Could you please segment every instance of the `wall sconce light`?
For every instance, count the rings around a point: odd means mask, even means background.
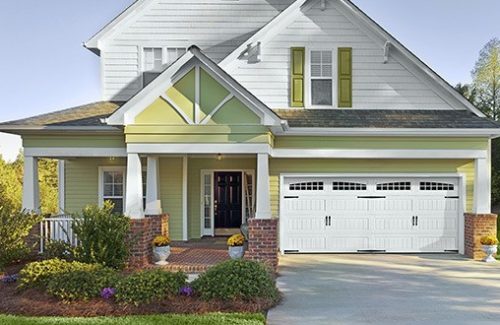
[[[217,158],[215,158],[219,161],[221,161],[223,158],[222,154],[218,153],[220,154],[217,154]]]

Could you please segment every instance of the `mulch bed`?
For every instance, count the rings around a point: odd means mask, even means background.
[[[138,307],[131,305],[123,305],[101,299],[97,299],[70,303],[64,303],[40,291],[32,289],[21,291],[17,291],[17,284],[8,284],[0,283],[0,313],[15,315],[34,316],[55,316],[78,317],[112,316],[139,315],[170,313],[183,314],[217,312],[262,312],[271,308],[274,304],[267,301],[259,301],[251,303],[240,301],[231,302],[213,301],[206,302],[195,297],[191,297],[179,296],[172,300],[165,300],[160,302],[144,305]]]

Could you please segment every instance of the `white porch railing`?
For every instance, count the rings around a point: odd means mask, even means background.
[[[59,215],[61,216],[52,217],[44,219],[40,224],[40,253],[43,253],[47,244],[52,241],[62,241],[70,244],[73,246],[78,246],[78,240],[72,229],[72,217],[68,215]]]

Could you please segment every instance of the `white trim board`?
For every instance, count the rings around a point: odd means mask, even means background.
[[[271,147],[267,144],[231,144],[209,143],[205,144],[197,143],[173,144],[166,143],[164,144],[127,144],[127,150],[129,153],[150,154],[220,154],[246,154],[267,153],[271,152]]]
[[[274,149],[270,155],[274,158],[346,158],[395,159],[464,159],[487,158],[487,150],[446,150],[440,149],[418,150],[413,150],[397,149],[393,150],[381,149],[364,149],[360,150],[354,149]]]
[[[127,152],[126,148],[94,148],[84,147],[80,148],[76,147],[52,147],[50,148],[37,147],[33,148],[24,148],[24,156],[41,157],[107,157],[127,157]]]
[[[276,135],[290,136],[301,135],[332,136],[421,136],[434,136],[475,137],[483,137],[496,138],[500,136],[500,128],[496,129],[449,129],[435,128],[431,129],[415,128],[333,128],[306,128],[290,127],[285,131],[277,129],[272,129]]]

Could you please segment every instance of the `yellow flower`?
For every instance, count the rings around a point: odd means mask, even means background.
[[[496,236],[492,235],[488,235],[481,238],[480,241],[482,245],[498,245],[499,243],[499,242]]]
[[[230,246],[243,246],[245,241],[245,239],[243,235],[241,234],[236,234],[232,236],[227,240],[227,245]]]
[[[168,246],[170,243],[171,242],[169,237],[165,236],[156,236],[153,241],[153,245],[157,247],[159,247]]]

